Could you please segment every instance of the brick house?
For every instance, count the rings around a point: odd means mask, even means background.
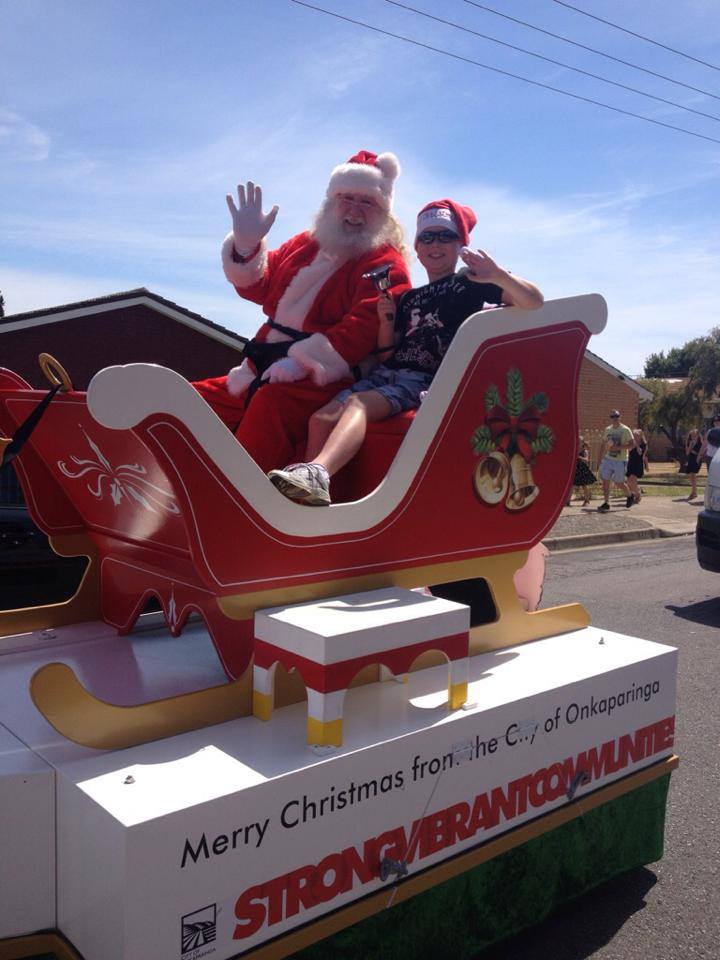
[[[66,368],[75,389],[85,390],[91,378],[98,370],[111,365],[138,362],[153,362],[172,368],[190,380],[223,374],[241,362],[245,338],[144,288],[139,288],[98,298],[0,318],[0,364],[20,375],[33,387],[45,388],[48,384],[38,365],[38,355],[43,352],[51,354]],[[22,497],[13,469],[9,466],[0,470],[0,505],[21,505]]]
[[[245,338],[144,288],[140,288],[98,298],[0,318],[0,364],[13,370],[35,387],[43,387],[47,384],[38,366],[37,357],[42,351],[53,355],[66,369],[76,389],[85,390],[95,372],[110,365],[138,362],[153,362],[172,368],[190,380],[223,374],[241,361]]]
[[[609,422],[608,414],[611,409],[616,408],[621,412],[622,422],[634,429],[638,424],[638,411],[641,402],[652,399],[652,393],[628,376],[587,349],[581,367],[578,390],[578,422],[580,434],[584,436],[590,445],[591,463],[596,465],[602,443],[601,434]]]

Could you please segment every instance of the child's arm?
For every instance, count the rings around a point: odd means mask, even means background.
[[[540,291],[535,285],[528,281],[512,275],[496,264],[494,260],[483,250],[474,251],[465,246],[459,254],[469,269],[468,278],[474,282],[493,283],[501,288],[503,292],[502,302],[506,305],[519,307],[523,309],[537,309],[543,305],[544,297]]]
[[[377,346],[375,352],[378,356],[381,363],[389,358],[395,350],[395,323],[396,309],[393,297],[385,290],[378,297],[377,303],[378,319],[379,320]]]

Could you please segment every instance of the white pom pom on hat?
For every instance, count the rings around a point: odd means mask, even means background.
[[[401,171],[397,157],[391,153],[384,153],[377,155],[368,151],[362,150],[332,170],[326,196],[331,197],[344,192],[366,194],[373,197],[385,209],[392,207],[394,183]]]

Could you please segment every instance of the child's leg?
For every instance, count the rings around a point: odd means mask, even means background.
[[[357,452],[364,440],[368,423],[388,418],[392,412],[392,405],[377,389],[352,394],[347,400],[340,416],[321,450],[312,458],[312,462],[322,465],[331,476],[348,463]]]
[[[315,462],[317,456],[327,440],[338,421],[344,409],[344,403],[334,399],[311,415],[308,425],[308,435],[305,456],[305,462]]]

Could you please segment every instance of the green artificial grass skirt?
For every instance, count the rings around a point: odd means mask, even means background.
[[[379,913],[293,955],[296,960],[362,960],[385,957],[421,959],[449,955],[455,960],[472,957],[492,945],[542,921],[553,909],[628,870],[659,860],[663,853],[664,819],[670,777],[669,773],[596,808],[552,830],[388,910]]]

